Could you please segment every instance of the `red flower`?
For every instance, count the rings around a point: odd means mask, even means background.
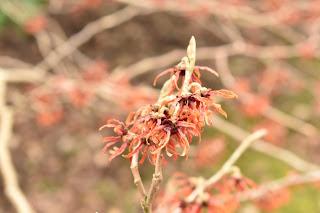
[[[165,83],[162,95],[156,104],[144,106],[139,109],[135,112],[129,114],[125,123],[118,122],[117,124],[126,129],[126,133],[128,137],[124,140],[124,135],[119,135],[114,138],[108,138],[108,148],[120,140],[124,143],[120,148],[115,151],[116,155],[120,155],[127,147],[128,153],[125,157],[130,158],[136,153],[141,154],[140,164],[148,157],[151,163],[154,163],[156,155],[160,150],[164,150],[167,156],[175,159],[179,156],[188,156],[189,145],[194,137],[200,137],[203,128],[205,124],[210,125],[213,123],[213,114],[218,113],[227,116],[219,104],[214,103],[214,97],[234,98],[238,95],[228,90],[212,90],[201,86],[200,75],[200,70],[208,71],[216,74],[214,71],[206,67],[196,66],[192,74],[188,87],[188,93],[182,94],[182,90],[178,85],[180,77],[184,78],[186,69],[183,65],[179,65],[163,72],[156,77],[155,84],[159,77],[171,72],[171,79]],[[113,127],[108,124],[107,127]]]
[[[174,211],[174,209],[180,208],[187,207],[187,204],[186,204],[182,201],[194,190],[195,186],[190,180],[190,179],[186,174],[179,172],[175,172],[172,176],[168,181],[166,189],[158,201],[158,204],[155,212],[170,212]]]
[[[100,130],[101,130],[107,127],[108,128],[113,128],[113,130],[116,135],[117,136],[111,136],[105,137],[103,138],[103,142],[106,143],[106,144],[103,149],[106,152],[109,148],[117,143],[123,142],[119,148],[115,146],[109,159],[109,161],[110,161],[117,156],[123,153],[128,145],[128,143],[126,140],[122,140],[127,134],[128,132],[126,127],[124,123],[119,121],[115,119],[112,119],[108,120],[107,124],[101,127]]]
[[[150,158],[151,162],[154,162],[155,154],[161,149],[165,148],[166,152],[169,157],[174,156],[175,158],[180,155],[180,156],[184,156],[188,153],[189,147],[189,143],[193,136],[200,136],[200,132],[194,124],[179,120],[177,121],[172,121],[168,116],[166,111],[161,115],[157,115],[158,112],[155,106],[151,106],[150,110],[156,110],[156,111],[152,111],[147,115],[136,118],[130,131],[137,135],[131,142],[129,149],[129,153],[127,157],[131,157],[134,153],[139,152],[143,153],[142,154],[141,164],[148,155]],[[176,150],[179,146],[182,151],[180,153]],[[151,115],[154,113],[156,115]]]
[[[222,179],[217,183],[208,188],[205,192],[201,197],[201,199],[198,199],[192,202],[185,202],[186,198],[194,191],[198,184],[203,182],[196,178],[188,178],[185,174],[179,173],[173,176],[168,183],[167,188],[162,197],[159,204],[156,212],[172,212],[175,210],[179,210],[184,213],[195,212],[202,212],[203,209],[205,212],[216,213],[232,213],[236,211],[239,206],[239,202],[237,198],[237,192],[245,191],[249,189],[256,188],[256,184],[251,180],[238,174],[227,176]]]

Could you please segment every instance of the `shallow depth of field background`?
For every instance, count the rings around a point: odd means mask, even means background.
[[[219,72],[216,58],[226,53],[217,51],[214,47],[224,47],[234,42],[246,42],[258,48],[248,54],[243,49],[237,54],[232,53],[228,56],[229,68],[235,78],[234,92],[245,91],[253,94],[251,103],[225,100],[222,104],[228,114],[227,121],[249,132],[261,127],[267,128],[270,134],[265,138],[268,142],[289,150],[306,160],[319,165],[320,161],[320,57],[320,1],[309,1],[263,0],[259,1],[231,0],[223,2],[220,10],[210,10],[210,1],[168,1],[162,0],[144,1],[66,0],[0,0],[0,69],[7,72],[22,70],[32,73],[32,78],[40,71],[33,68],[49,54],[52,49],[80,31],[88,24],[104,16],[112,14],[130,5],[139,8],[139,13],[114,26],[95,34],[53,67],[44,66],[46,74],[34,82],[8,82],[6,102],[14,111],[14,123],[13,134],[10,140],[10,149],[21,187],[28,200],[37,212],[80,212],[140,212],[138,193],[133,183],[128,160],[119,157],[107,165],[107,154],[102,153],[102,136],[109,132],[99,132],[98,128],[109,118],[124,119],[127,113],[146,103],[153,103],[164,77],[156,87],[152,87],[153,78],[161,71],[179,62],[179,58],[168,63],[159,61],[153,66],[145,68],[141,74],[136,74],[127,82],[131,75],[145,65],[130,67],[145,58],[160,56],[175,49],[184,50],[192,34],[196,36],[198,48],[211,47],[207,56],[200,56],[198,64],[212,67]],[[208,177],[217,170],[238,144],[234,138],[213,128],[205,129],[201,145],[194,140],[189,159],[172,160],[164,169],[164,187],[169,177],[178,170],[192,176]],[[250,149],[242,156],[237,164],[245,175],[258,183],[266,182],[296,173],[290,166],[270,156]],[[271,212],[282,213],[320,213],[320,188],[315,183],[292,188],[290,201]],[[4,183],[0,180],[0,212],[16,212],[3,192]],[[206,86],[217,89],[226,87],[214,76],[202,74]],[[250,202],[242,205],[238,212],[249,213],[267,212]],[[146,164],[141,167],[142,176],[147,182],[151,180],[152,172],[150,165]],[[269,106],[287,116],[266,112]],[[263,14],[272,16],[277,24],[273,24],[268,18],[263,19]],[[246,13],[259,15],[259,19],[254,16],[242,18]],[[305,132],[305,123],[312,126],[310,132]],[[292,122],[292,118],[303,123]],[[150,3],[153,9],[148,9]],[[44,22],[40,17],[46,17]]]

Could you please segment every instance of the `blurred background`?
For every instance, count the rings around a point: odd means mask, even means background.
[[[237,164],[245,176],[261,184],[292,175],[300,175],[320,167],[320,70],[320,0],[227,0],[221,1],[207,0],[29,0],[0,0],[0,102],[1,106],[0,157],[1,170],[0,193],[0,212],[17,212],[8,185],[16,186],[15,179],[34,212],[84,212],[140,212],[139,195],[134,185],[127,158],[119,158],[108,164],[108,154],[102,152],[102,136],[109,133],[97,131],[109,118],[124,119],[128,113],[145,104],[154,102],[165,78],[161,78],[157,86],[152,86],[153,79],[160,72],[178,63],[183,56],[190,37],[194,35],[197,41],[197,64],[214,68],[220,75],[220,79],[204,73],[202,77],[205,86],[216,89],[225,88],[231,89],[239,95],[238,100],[221,102],[229,118],[218,117],[213,127],[205,129],[201,144],[194,142],[188,159],[173,160],[165,167],[163,187],[177,170],[191,176],[209,177],[218,169],[247,134],[259,128],[266,128],[269,132],[263,141],[258,142],[242,156]],[[244,213],[274,212],[279,213],[320,213],[320,179],[319,182],[286,188],[261,202],[256,201],[244,202],[237,212]],[[148,185],[152,177],[152,167],[146,164],[141,167],[142,177]]]

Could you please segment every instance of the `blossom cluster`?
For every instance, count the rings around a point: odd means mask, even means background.
[[[218,182],[209,187],[198,199],[192,202],[187,202],[186,199],[197,187],[197,185],[201,184],[203,179],[199,178],[189,177],[183,173],[178,173],[174,174],[168,183],[166,190],[162,194],[158,202],[158,205],[155,212],[161,213],[162,212],[173,212],[177,211],[185,213],[197,213],[205,211],[211,213],[231,213],[236,211],[239,206],[239,199],[237,198],[237,194],[248,190],[254,189],[258,186],[253,181],[236,172],[236,173],[225,176]]]
[[[110,160],[122,154],[125,158],[130,158],[135,154],[141,155],[140,164],[148,157],[151,163],[155,164],[156,154],[163,150],[162,158],[164,159],[165,154],[169,157],[187,156],[192,139],[195,137],[201,138],[201,132],[205,125],[213,125],[213,117],[217,112],[227,117],[226,113],[219,104],[215,103],[215,97],[221,97],[231,99],[237,97],[235,93],[226,89],[215,90],[202,86],[200,78],[201,71],[208,71],[215,74],[217,73],[208,67],[198,66],[194,65],[195,58],[192,54],[196,52],[192,50],[192,46],[195,41],[191,39],[188,51],[188,57],[184,57],[180,63],[174,67],[164,71],[157,76],[154,83],[162,76],[166,74],[170,74],[170,78],[165,82],[161,90],[159,98],[157,102],[149,105],[143,106],[136,111],[129,114],[125,122],[123,122],[113,119],[109,120],[102,128],[107,127],[112,128],[116,136],[108,136],[104,138],[105,145],[103,150],[108,151],[112,146]],[[127,149],[128,153],[123,155]]]
[[[187,201],[188,196],[196,189],[198,185],[202,183],[203,179],[198,177],[190,177],[183,173],[179,172],[175,173],[169,180],[165,190],[160,194],[155,211],[156,213],[169,212],[196,213],[204,212],[213,213],[235,213],[239,208],[241,199],[241,195],[246,194],[259,189],[261,186],[257,185],[255,182],[248,178],[243,176],[239,170],[236,170],[232,173],[226,175],[216,183],[207,188],[199,198],[191,203]],[[260,209],[269,212],[280,208],[288,203],[291,198],[291,192],[288,187],[275,190],[270,190],[258,197],[248,197],[247,201],[252,201],[255,206]]]

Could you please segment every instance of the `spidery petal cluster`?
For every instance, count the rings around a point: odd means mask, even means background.
[[[192,37],[187,52],[187,56],[183,58],[179,64],[170,69],[164,71],[157,76],[154,83],[161,77],[167,74],[170,75],[169,79],[165,82],[161,90],[159,98],[156,103],[140,107],[138,110],[129,114],[125,122],[123,122],[113,119],[109,120],[102,128],[113,128],[115,135],[104,137],[105,146],[103,150],[112,152],[109,159],[110,160],[120,155],[130,159],[134,154],[139,153],[140,164],[144,162],[147,157],[152,164],[155,164],[156,154],[163,149],[162,159],[167,156],[175,159],[179,156],[188,156],[190,144],[195,136],[201,140],[201,133],[205,125],[213,125],[213,115],[218,114],[227,115],[220,105],[214,102],[216,97],[220,97],[228,99],[236,98],[238,96],[233,92],[225,89],[215,90],[202,86],[201,77],[201,72],[206,71],[218,75],[215,71],[207,67],[195,65],[195,41]]]

